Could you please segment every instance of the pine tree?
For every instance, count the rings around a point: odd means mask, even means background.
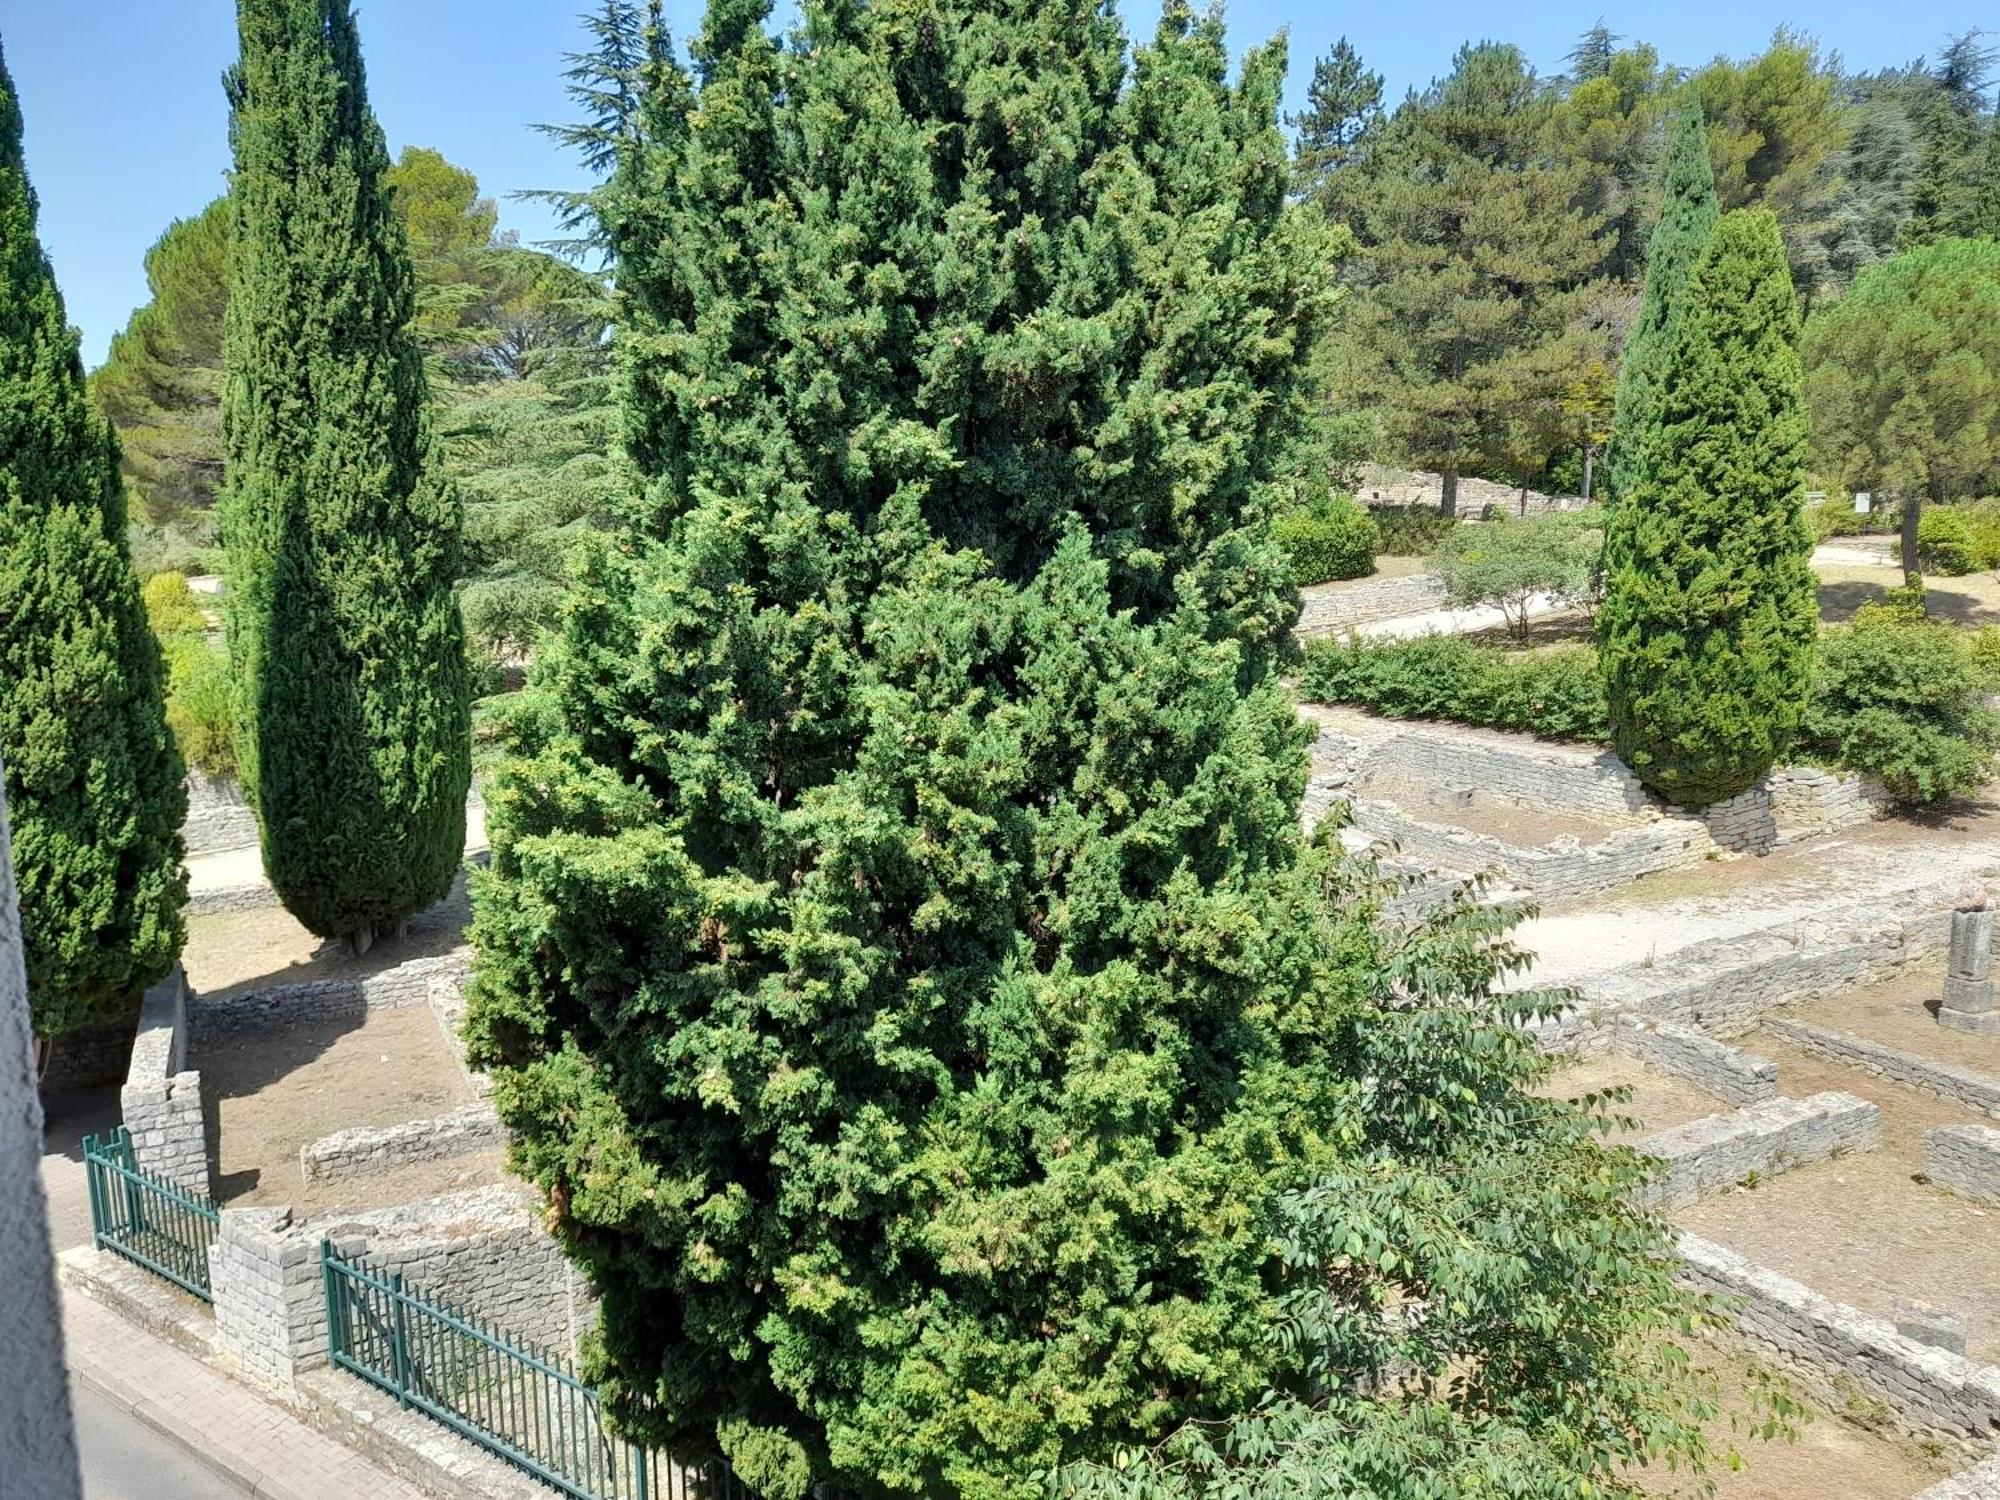
[[[228,560],[227,622],[241,702],[238,760],[262,826],[265,867],[287,908],[315,933],[348,936],[359,946],[445,894],[462,859],[469,752],[467,659],[453,586],[460,570],[459,504],[434,455],[422,355],[411,334],[415,293],[403,233],[385,192],[386,146],[367,105],[358,36],[347,0],[240,0],[241,61],[231,76],[235,274],[228,316],[223,528]]]
[[[1640,308],[1626,343],[1620,369],[1607,476],[1614,501],[1637,481],[1636,466],[1646,433],[1654,424],[1657,389],[1671,335],[1671,323],[1693,270],[1720,215],[1700,98],[1691,94],[1674,123],[1668,163],[1666,192],[1648,250],[1646,278]]]
[[[146,622],[126,543],[126,505],[115,442],[88,402],[78,346],[37,233],[35,199],[26,176],[19,99],[0,56],[0,759],[4,764],[35,1031],[45,1036],[129,1013],[144,988],[165,973],[181,946],[186,885],[180,829],[187,808],[182,769],[163,717],[161,658]]]
[[[2000,107],[1997,106],[1974,189],[1970,196],[1961,231],[1965,237],[2000,239]]]
[[[1817,622],[1810,535],[1801,513],[1808,423],[1802,395],[1796,302],[1775,217],[1753,209],[1722,218],[1688,278],[1654,390],[1650,423],[1639,431],[1630,485],[1608,517],[1605,555],[1606,593],[1599,615],[1601,658],[1616,750],[1648,785],[1679,804],[1705,805],[1744,790],[1764,775],[1793,739],[1805,708]]]
[[[1325,198],[1337,174],[1356,163],[1369,134],[1380,125],[1384,77],[1366,68],[1354,46],[1343,35],[1328,54],[1318,59],[1307,92],[1307,109],[1287,120],[1297,131],[1294,160],[1297,192],[1306,197]]]

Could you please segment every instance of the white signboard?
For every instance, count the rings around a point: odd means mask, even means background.
[[[1855,492],[1853,499],[1853,509],[1856,514],[1865,514],[1870,512],[1872,508],[1872,495],[1868,492]]]

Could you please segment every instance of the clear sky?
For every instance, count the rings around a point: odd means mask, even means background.
[[[235,47],[233,0],[0,0],[0,39],[22,99],[30,171],[41,198],[41,230],[92,365],[101,360],[110,338],[145,297],[142,255],[172,218],[194,213],[223,189],[229,151],[220,77]],[[1554,0],[1510,9],[1482,0],[1406,0],[1393,4],[1336,5],[1320,0],[1237,0],[1227,8],[1233,43],[1240,47],[1290,27],[1292,53],[1290,94],[1295,105],[1316,55],[1345,33],[1387,81],[1391,101],[1445,71],[1458,44],[1487,37],[1519,43],[1541,71],[1556,72],[1575,37],[1601,17],[1619,33],[1654,43],[1668,61],[1685,64],[1757,52],[1780,23],[1805,29],[1857,69],[1892,65],[1936,49],[1946,34],[2000,21],[1989,0],[1683,0],[1678,5],[1638,4],[1630,0]],[[394,151],[406,144],[430,145],[477,174],[485,191],[503,197],[503,222],[532,240],[549,233],[546,215],[535,205],[504,203],[511,190],[575,184],[577,169],[531,126],[570,117],[560,82],[561,54],[584,43],[575,16],[590,0],[364,0],[359,8],[374,106]],[[698,0],[670,0],[676,34],[685,34],[699,13]],[[1151,26],[1158,0],[1124,0],[1130,26]]]

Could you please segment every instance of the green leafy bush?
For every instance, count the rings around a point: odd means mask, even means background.
[[[1458,528],[1445,537],[1432,556],[1431,570],[1444,587],[1447,602],[1455,607],[1490,606],[1499,608],[1516,635],[1526,634],[1529,607],[1538,595],[1593,607],[1601,588],[1603,540],[1602,513],[1594,508]]]
[[[1360,705],[1389,717],[1445,720],[1595,743],[1609,741],[1607,711],[1593,647],[1580,645],[1530,653],[1511,652],[1449,636],[1426,636],[1404,641],[1325,641],[1309,646],[1302,684],[1307,698]]]
[[[1288,557],[1292,583],[1302,586],[1366,576],[1374,571],[1378,536],[1375,525],[1365,510],[1348,496],[1329,496],[1310,505],[1280,516],[1272,523],[1273,538]]]
[[[184,574],[164,571],[148,578],[141,590],[149,624],[159,640],[167,668],[166,720],[186,764],[213,778],[234,778],[236,771],[233,708],[227,655],[208,641],[209,622]]]
[[[149,625],[162,643],[182,635],[202,635],[208,629],[208,621],[184,575],[178,572],[161,572],[146,580],[141,591]]]
[[[1432,505],[1379,505],[1368,508],[1379,536],[1378,554],[1395,556],[1421,556],[1430,554],[1459,524],[1456,515],[1447,515]]]
[[[1957,508],[1930,507],[1923,512],[1918,523],[1918,564],[1925,573],[1948,577],[1962,576],[1977,571],[1980,566],[1978,540],[1973,526],[1963,511]]]
[[[1893,535],[1899,530],[1901,522],[1901,507],[1894,501],[1876,501],[1868,513],[1856,513],[1847,501],[1834,497],[1806,513],[1816,540],[1823,541],[1830,538],[1869,535]]]
[[[1894,609],[1868,608],[1859,611],[1852,623],[1825,631],[1818,656],[1814,695],[1803,733],[1811,752],[1850,769],[1875,772],[1899,802],[1927,803],[1976,790],[1993,776],[1995,750],[2000,747],[2000,720],[1979,701],[1991,660],[1974,638],[1948,624],[1913,618]]]

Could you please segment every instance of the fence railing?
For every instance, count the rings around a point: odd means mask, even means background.
[[[220,1218],[215,1204],[201,1193],[138,1167],[128,1130],[122,1124],[103,1136],[86,1135],[82,1143],[95,1246],[125,1257],[205,1301],[211,1301],[208,1252],[216,1237]]]
[[[321,1248],[331,1362],[394,1396],[575,1500],[757,1500],[725,1467],[684,1468],[666,1456],[626,1442],[605,1430],[594,1390],[578,1378],[569,1360],[495,1328],[490,1322],[407,1285],[401,1274],[341,1256],[329,1242]]]

